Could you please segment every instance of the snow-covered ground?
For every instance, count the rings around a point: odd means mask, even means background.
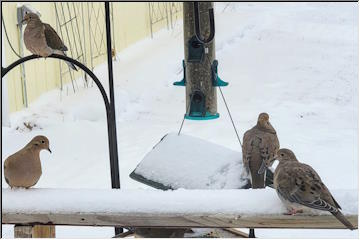
[[[219,61],[219,76],[231,84],[223,90],[240,135],[254,125],[260,112],[268,112],[273,126],[277,130],[281,146],[291,148],[301,161],[313,166],[330,190],[347,189],[358,191],[358,9],[356,3],[230,3],[216,3],[216,56]],[[120,53],[114,67],[117,128],[121,185],[124,189],[149,188],[129,178],[130,174],[141,160],[166,133],[178,131],[185,109],[184,97],[185,88],[175,87],[171,83],[182,79],[183,40],[181,23],[172,31],[162,30],[151,39],[146,39],[137,43]],[[48,136],[53,153],[41,152],[43,174],[36,187],[41,188],[111,188],[105,107],[97,87],[80,90],[68,96],[56,90],[44,94],[26,110],[10,114],[11,127],[2,127],[2,160],[23,146],[34,136],[40,134]],[[206,139],[237,151],[241,151],[224,105],[219,95],[217,104],[221,119],[209,121],[185,121],[182,133]],[[258,238],[358,238],[358,231],[338,230],[282,230],[260,229],[255,231]],[[113,236],[113,228],[57,227],[57,237],[107,238]],[[95,72],[107,88],[107,69],[105,64],[98,67]],[[13,237],[12,226],[3,226],[3,237]],[[37,124],[31,131],[24,127],[24,123]],[[3,179],[1,187],[8,187]]]

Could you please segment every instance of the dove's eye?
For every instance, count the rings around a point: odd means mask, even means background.
[[[279,154],[282,156],[284,156],[284,154]]]
[[[41,143],[45,143],[44,139],[43,141],[42,139]]]

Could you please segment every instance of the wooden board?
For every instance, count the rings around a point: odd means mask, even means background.
[[[32,226],[25,226],[15,225],[14,230],[14,237],[17,238],[32,238]]]
[[[291,216],[285,215],[242,216],[236,215],[186,215],[182,216],[178,215],[156,214],[112,214],[90,213],[83,214],[81,213],[74,214],[74,213],[69,214],[63,213],[59,214],[19,213],[10,213],[2,212],[2,224],[16,224],[29,225],[36,224],[63,225],[95,226],[140,227],[155,227],[182,228],[186,227],[195,228],[200,228],[204,227],[209,228],[298,228],[321,229],[342,229],[346,228],[336,218],[331,215],[318,215],[314,216],[304,215]],[[357,215],[348,215],[346,216],[357,229],[358,223],[358,219]]]
[[[55,238],[55,226],[51,225],[29,225],[25,226],[19,225],[15,225],[14,230],[14,234],[15,238]]]
[[[33,227],[32,234],[32,238],[55,238],[55,226],[53,225],[34,225]]]

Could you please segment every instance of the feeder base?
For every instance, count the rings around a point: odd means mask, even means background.
[[[195,112],[190,115],[186,114],[185,117],[185,119],[192,120],[210,120],[219,118],[219,113],[213,114],[212,114],[208,112],[206,112],[205,117],[204,115],[203,117],[201,113],[197,113]]]

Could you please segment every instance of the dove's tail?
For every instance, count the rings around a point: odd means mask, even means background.
[[[253,189],[260,188],[265,188],[265,173],[261,174],[256,173],[258,172],[253,172],[251,175],[251,181],[252,187]]]
[[[265,171],[259,174],[259,170],[263,161],[262,160],[260,153],[260,151],[257,147],[257,149],[252,151],[251,156],[251,160],[253,160],[249,162],[249,167],[250,171],[252,188],[254,189],[259,188],[265,188]]]
[[[70,62],[66,61],[66,64],[72,69],[76,71],[78,71],[78,70],[74,64]],[[58,50],[54,50],[54,53],[62,55],[67,56],[65,52],[63,51]]]
[[[78,71],[78,70],[74,64],[70,62],[66,61],[66,64],[72,69],[76,71]]]
[[[74,64],[70,62],[66,61],[66,64],[72,69],[76,71],[78,71],[78,70]],[[65,52],[62,53],[66,56]]]
[[[332,212],[333,215],[341,222],[349,229],[352,230],[356,229],[346,218],[340,211],[336,211],[338,212]]]

